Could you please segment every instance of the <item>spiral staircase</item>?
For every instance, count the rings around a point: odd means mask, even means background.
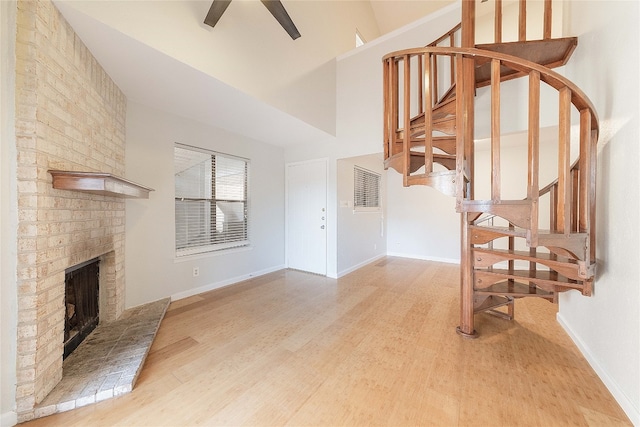
[[[461,308],[458,334],[475,338],[474,313],[485,311],[510,319],[514,318],[514,298],[536,297],[556,302],[559,292],[577,290],[588,297],[591,293],[595,274],[595,219],[596,145],[598,137],[598,118],[592,103],[578,87],[551,69],[566,64],[577,44],[577,38],[552,38],[552,1],[544,0],[541,27],[542,39],[527,40],[527,25],[533,25],[527,17],[527,0],[517,0],[517,13],[504,14],[517,17],[517,41],[503,42],[502,31],[507,23],[503,18],[503,0],[494,0],[493,44],[476,44],[476,0],[462,0],[462,23],[426,47],[393,52],[383,57],[384,99],[384,168],[392,168],[402,174],[404,186],[427,185],[456,198],[456,211],[461,214]],[[503,197],[515,187],[501,160],[503,135],[501,117],[512,107],[526,111],[520,135],[526,179],[519,190],[520,198]],[[482,165],[478,164],[476,112],[485,109],[488,152]],[[480,169],[489,174],[490,189],[483,189],[487,197],[477,198],[474,184]],[[547,134],[553,130],[552,145],[554,153],[551,157],[546,149],[541,155],[541,134]],[[504,96],[518,87],[504,85],[515,78],[526,82],[517,96]],[[550,182],[542,182],[541,171],[558,170]],[[524,107],[501,103],[502,97],[512,102],[524,103]],[[549,99],[556,99],[554,107],[549,107]],[[479,106],[480,97],[486,101]]]

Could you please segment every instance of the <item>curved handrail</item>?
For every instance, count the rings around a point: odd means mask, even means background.
[[[598,131],[598,118],[595,108],[590,100],[582,90],[567,78],[548,68],[530,61],[514,56],[497,52],[474,48],[448,47],[437,47],[414,48],[397,51],[388,54],[383,57],[383,62],[392,58],[395,60],[405,57],[409,57],[428,54],[433,54],[450,56],[459,54],[465,57],[480,58],[484,58],[488,61],[496,59],[513,69],[527,74],[531,71],[536,71],[540,73],[541,80],[558,90],[563,87],[569,88],[572,94],[571,101],[574,106],[579,110],[588,109],[592,117],[591,121],[592,125],[591,129]]]
[[[425,176],[433,172],[433,135],[438,96],[433,94],[433,81],[435,58],[439,56],[448,56],[455,60],[455,84],[462,88],[465,84],[460,78],[463,61],[471,59],[473,66],[490,65],[492,72],[492,115],[497,113],[497,137],[499,141],[499,87],[501,70],[505,68],[530,77],[529,102],[538,107],[529,111],[529,174],[526,199],[532,201],[530,212],[525,211],[525,205],[519,204],[517,215],[520,223],[526,222],[530,233],[527,238],[530,246],[538,246],[538,198],[551,192],[553,203],[550,219],[554,230],[562,234],[593,231],[595,211],[595,192],[592,188],[595,175],[595,151],[599,130],[598,116],[592,102],[581,89],[567,78],[544,66],[518,57],[498,52],[474,48],[428,46],[392,52],[383,57],[386,87],[400,84],[400,63],[404,63],[404,90],[397,87],[385,93],[385,159],[404,160],[403,170],[405,185],[409,184],[411,149],[416,143],[416,128],[424,132],[425,160]],[[538,144],[539,112],[531,112],[539,109],[541,81],[559,92],[560,108],[558,121],[560,131],[559,158],[558,179],[540,190],[538,181],[539,157]],[[473,199],[473,190],[465,189],[464,182],[470,182],[469,177],[473,175],[473,146],[471,138],[457,138],[471,142],[458,142],[457,191],[458,207],[471,212],[488,207],[496,212],[505,210]],[[572,165],[568,164],[572,104],[580,112],[580,158]],[[418,77],[420,105],[418,116],[411,117],[412,76],[411,70],[417,63],[420,75],[424,74],[424,79]],[[501,203],[499,177],[499,142],[497,148],[498,154],[494,157],[492,147],[492,175],[498,184],[492,184],[492,202]],[[465,124],[460,119],[462,108],[464,101],[457,100],[455,116],[456,128],[464,128]],[[593,250],[595,233],[591,232],[591,250]],[[497,100],[498,108],[494,107],[494,91]],[[492,140],[495,135],[492,118]],[[400,108],[405,119],[400,120]],[[423,87],[422,80],[428,83]]]

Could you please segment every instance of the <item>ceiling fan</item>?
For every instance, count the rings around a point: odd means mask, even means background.
[[[282,4],[280,0],[260,0],[290,36],[294,40],[300,37],[301,35],[287,12]],[[231,0],[213,0],[212,4],[206,17],[204,23],[212,27],[214,27],[221,17],[231,2]]]

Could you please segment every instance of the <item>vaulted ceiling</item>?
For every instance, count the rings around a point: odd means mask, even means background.
[[[130,100],[279,146],[330,139],[335,133],[335,58],[354,48],[356,30],[369,42],[455,1],[404,0],[283,0],[284,5],[303,37],[293,41],[258,0],[233,0],[214,29],[203,22],[211,4],[211,0],[144,0],[120,2],[105,0],[54,0],[55,4],[106,71]]]

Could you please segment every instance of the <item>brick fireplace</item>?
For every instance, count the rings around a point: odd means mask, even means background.
[[[102,68],[49,0],[17,2],[16,91],[16,124],[18,188],[18,271],[17,413],[20,422],[33,418],[34,407],[45,398],[62,377],[65,307],[64,303],[65,269],[94,258],[100,258],[100,322],[108,322],[118,318],[125,308],[124,251],[125,203],[123,198],[54,189],[49,169],[103,172],[124,176],[126,98]]]

